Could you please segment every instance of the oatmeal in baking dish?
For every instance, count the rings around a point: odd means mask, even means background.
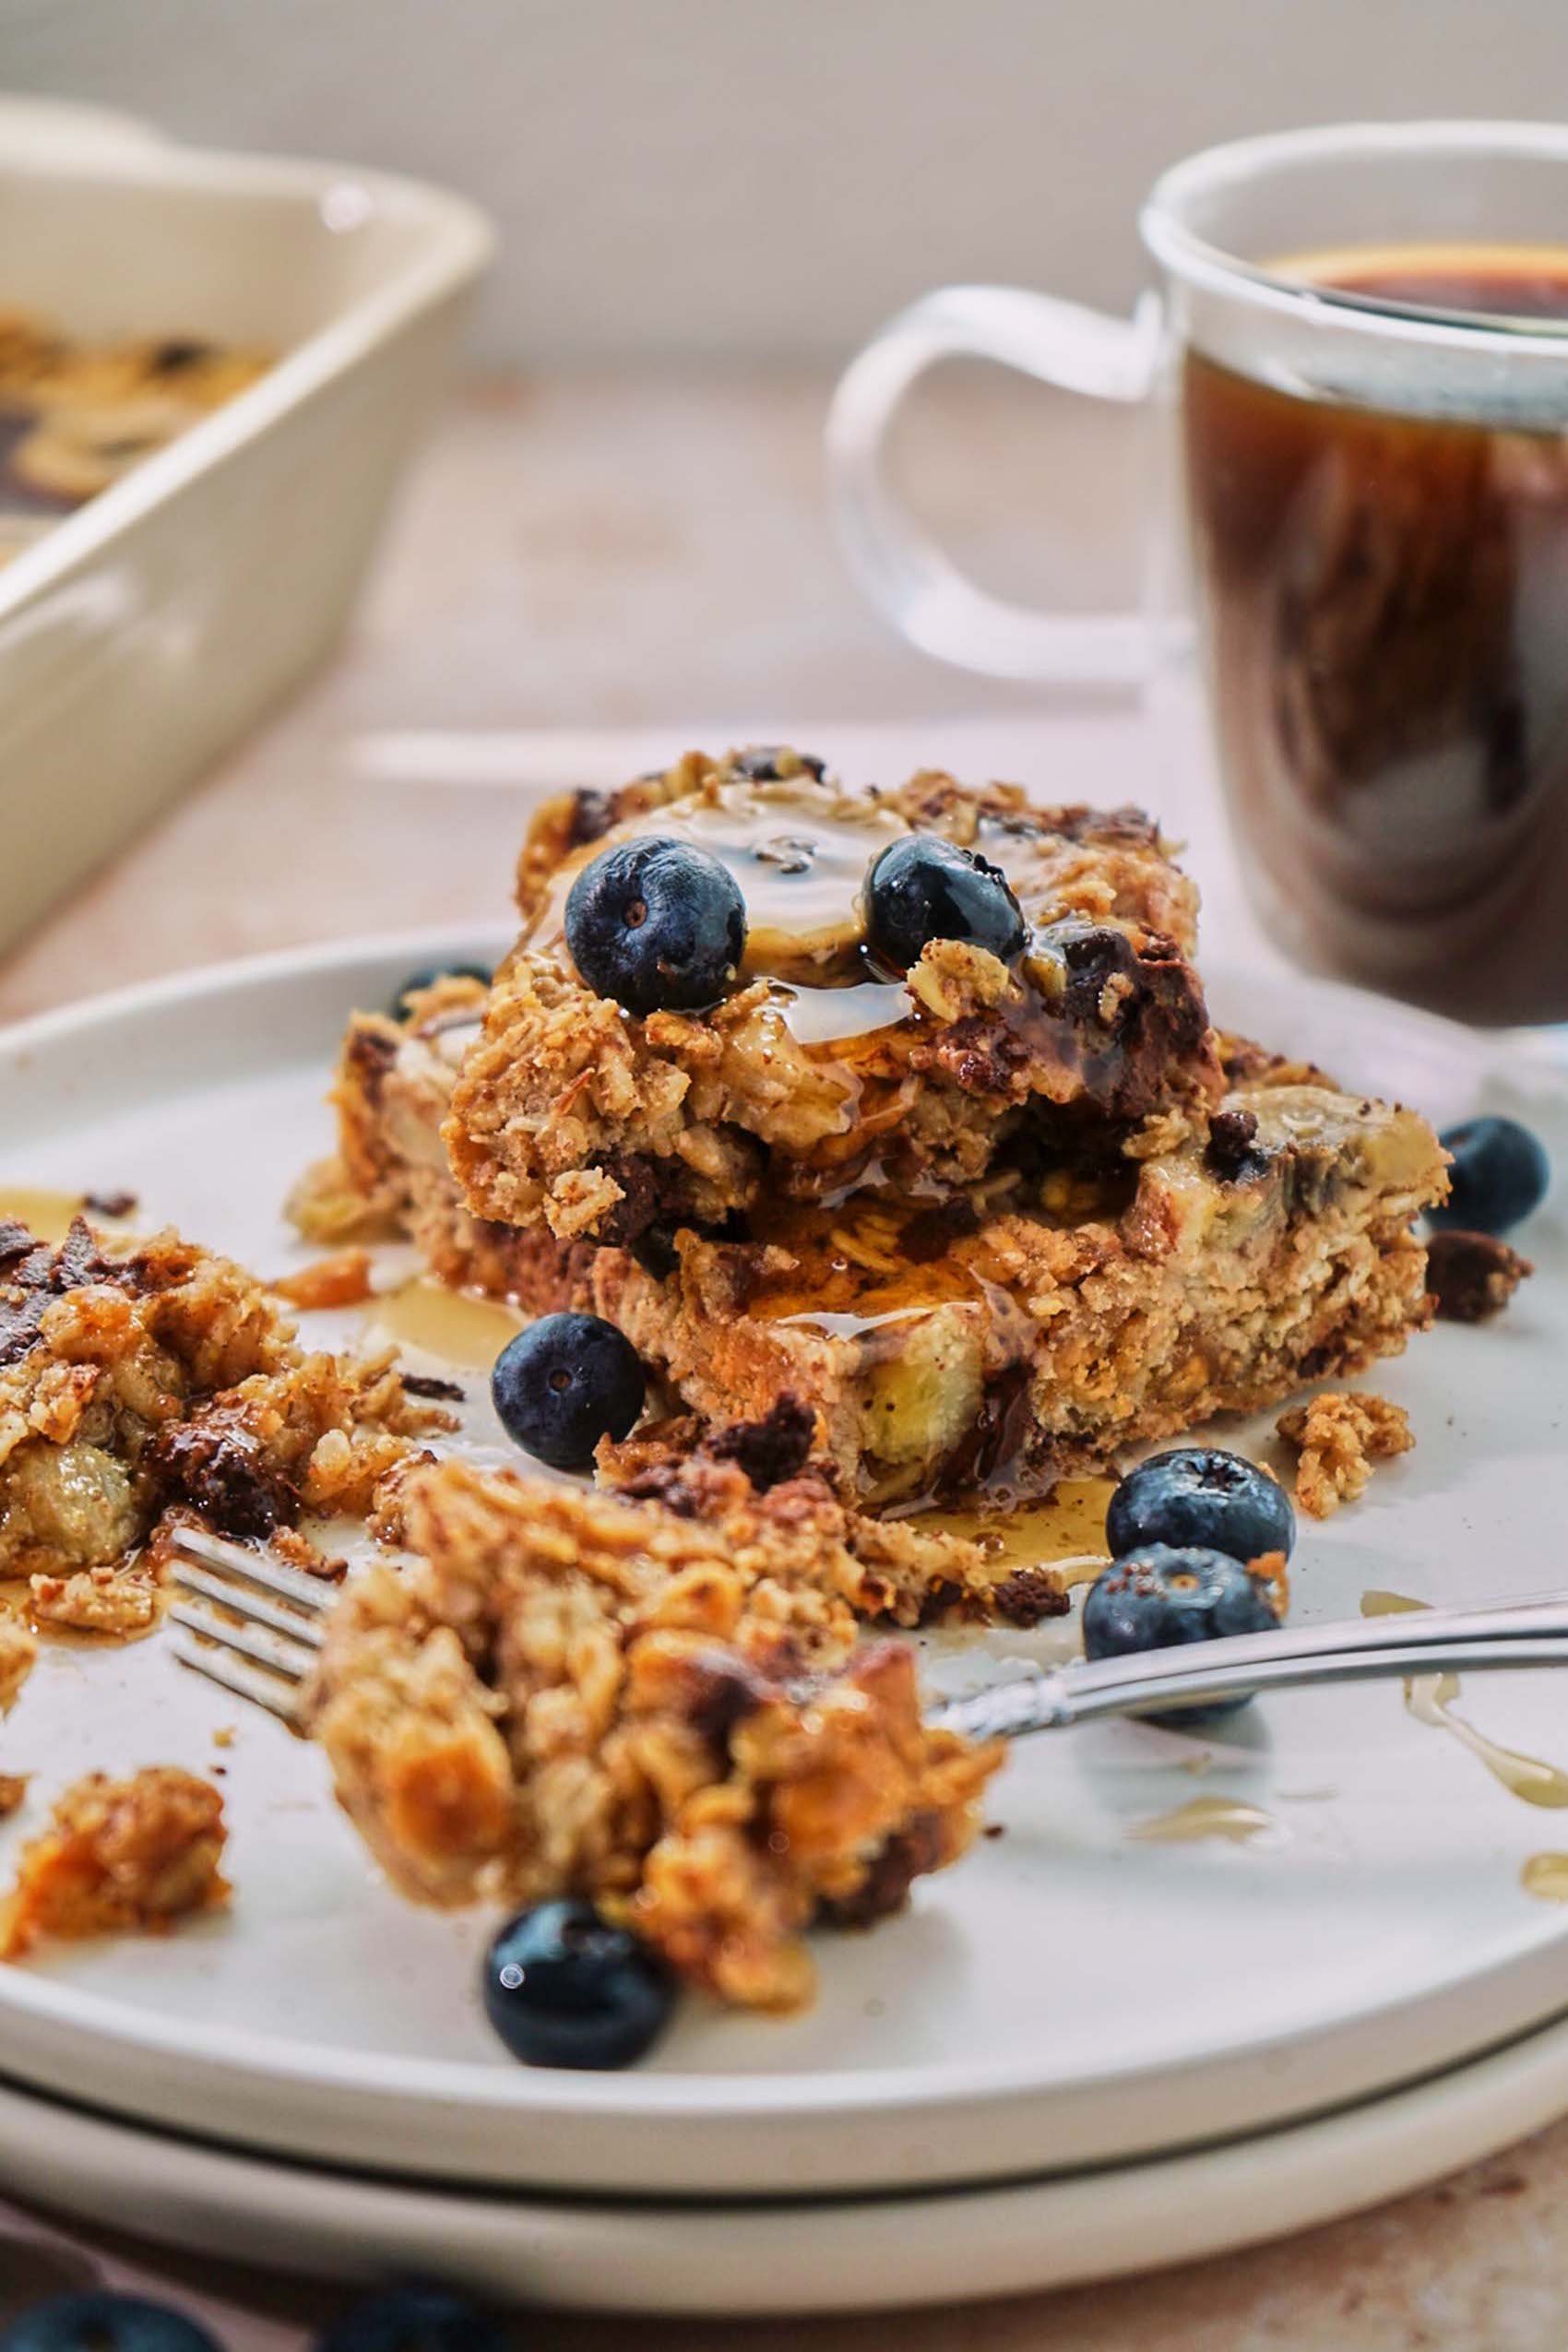
[[[272,364],[272,356],[183,335],[91,342],[67,337],[30,312],[0,311],[0,562],[21,550],[42,529],[108,487],[251,384]]]

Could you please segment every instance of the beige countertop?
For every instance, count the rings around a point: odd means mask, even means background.
[[[1207,807],[1172,807],[1164,753],[1134,711],[1094,702],[1045,711],[1028,690],[963,678],[907,652],[863,610],[836,563],[821,506],[817,445],[824,386],[814,381],[590,379],[481,388],[457,402],[403,504],[359,624],[332,664],[298,702],[0,967],[0,1017],[10,1018],[179,967],[314,939],[500,916],[517,837],[517,784],[637,770],[696,737],[803,734],[848,771],[905,757],[1022,773],[1063,796],[1159,798],[1210,865],[1208,897],[1239,927]],[[766,2324],[552,2318],[543,2337],[558,2352],[873,2352],[895,2330],[906,2352],[1254,2352],[1287,2345],[1294,2352],[1543,2352],[1568,2340],[1568,2123],[1503,2156],[1384,2209],[1277,2244],[1175,2272],[1025,2300],[880,2318]],[[1118,421],[970,382],[942,389],[909,431],[924,503],[997,586],[1093,606],[1127,600],[1134,574],[1134,481]],[[233,2352],[294,2346],[335,2299],[326,2290],[96,2242],[83,2248],[117,2282],[201,2306]],[[0,2207],[0,2322],[47,2274],[8,2244]]]

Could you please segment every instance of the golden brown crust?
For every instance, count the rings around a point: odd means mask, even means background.
[[[790,2009],[810,1996],[811,1966],[800,1938],[822,1902],[853,1904],[876,1883],[896,1899],[883,1859],[891,1845],[922,1869],[955,1859],[975,1835],[979,1792],[1000,1758],[921,1723],[910,1654],[891,1645],[854,1659],[855,1619],[844,1588],[856,1575],[836,1505],[817,1479],[786,1481],[760,1497],[738,1465],[710,1462],[689,1475],[677,1508],[485,1473],[454,1460],[406,1480],[403,1516],[418,1562],[402,1576],[379,1569],[349,1586],[332,1619],[308,1715],[331,1762],[340,1799],[396,1882],[419,1899],[445,1904],[584,1892],[659,1947],[681,1971],[731,2002]]]
[[[220,1870],[226,1838],[221,1796],[211,1785],[177,1767],[153,1767],[119,1782],[99,1773],[73,1785],[56,1800],[51,1823],[20,1855],[16,1883],[0,1917],[0,1956],[10,1961],[24,1956],[42,1937],[77,1939],[129,1930],[164,1932],[180,1918],[225,1904],[231,1891]]]
[[[1416,1442],[1405,1409],[1374,1394],[1326,1392],[1279,1417],[1277,1431],[1299,1454],[1295,1480],[1296,1500],[1310,1515],[1321,1519],[1333,1515],[1343,1502],[1358,1499],[1370,1481],[1375,1464],[1410,1450]]]

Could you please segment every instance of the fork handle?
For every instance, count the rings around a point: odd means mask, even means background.
[[[1536,1669],[1568,1662],[1568,1633],[1501,1640],[1494,1635],[1456,1635],[1372,1649],[1333,1647],[1238,1659],[1167,1652],[1075,1664],[1049,1672],[1014,1679],[936,1707],[928,1718],[935,1728],[956,1730],[975,1740],[1011,1740],[1103,1717],[1151,1714],[1283,1688],[1448,1672]],[[1211,1652],[1224,1652],[1229,1644],[1205,1645]],[[1163,1670],[1140,1672],[1158,1658]]]

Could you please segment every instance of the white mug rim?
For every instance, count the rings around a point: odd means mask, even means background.
[[[1162,268],[1187,284],[1283,315],[1314,315],[1335,328],[1384,340],[1472,351],[1503,349],[1514,354],[1568,362],[1568,335],[1562,329],[1533,331],[1510,321],[1466,321],[1407,305],[1396,310],[1274,275],[1196,234],[1186,217],[1194,202],[1284,164],[1376,152],[1464,156],[1485,153],[1538,157],[1568,163],[1568,125],[1515,121],[1443,119],[1396,123],[1360,122],[1258,135],[1202,149],[1161,172],[1140,210],[1138,228],[1146,249]]]

